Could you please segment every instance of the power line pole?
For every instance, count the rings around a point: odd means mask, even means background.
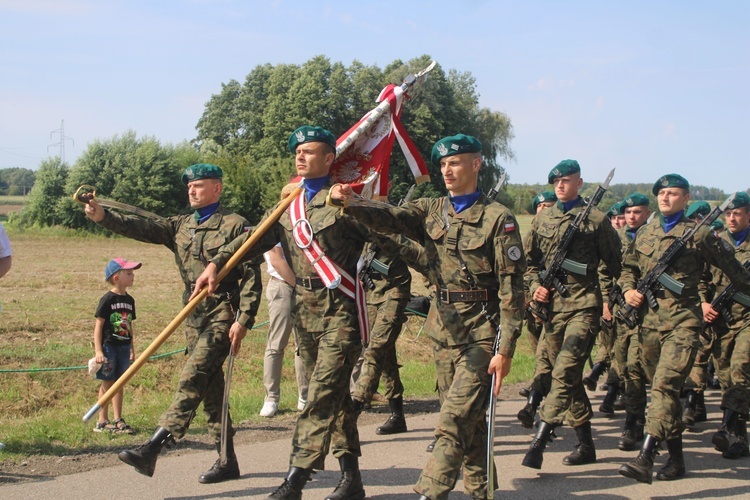
[[[74,140],[71,138],[66,136],[64,132],[64,120],[61,120],[61,127],[58,129],[50,132],[50,137],[52,138],[54,134],[59,134],[59,142],[47,146],[48,153],[50,148],[54,147],[59,148],[60,154],[60,162],[62,165],[65,161],[65,143],[68,139],[74,146]]]

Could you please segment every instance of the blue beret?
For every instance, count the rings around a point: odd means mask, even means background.
[[[532,206],[535,213],[539,204],[545,202],[553,201],[557,201],[557,197],[553,191],[544,191],[535,196],[534,201],[533,199]]]
[[[336,140],[333,134],[329,131],[321,127],[313,126],[301,126],[294,131],[290,136],[288,140],[288,148],[292,153],[296,153],[296,149],[298,145],[310,142],[322,142],[328,144],[335,150],[336,148]]]
[[[623,201],[623,211],[625,207],[643,206],[649,206],[650,202],[648,197],[643,194],[638,192],[634,192],[627,196]]]
[[[442,158],[459,154],[481,152],[482,148],[480,141],[473,137],[463,134],[458,134],[453,136],[445,137],[437,141],[434,145],[431,152],[431,161],[435,166],[439,166]]]
[[[743,191],[735,193],[735,197],[731,203],[726,207],[729,209],[733,209],[750,206],[750,195]]]
[[[204,179],[222,179],[223,175],[223,172],[221,168],[215,165],[204,163],[199,164],[195,164],[188,167],[183,173],[181,177],[182,182],[186,185],[192,181]]]
[[[656,196],[661,189],[669,187],[676,187],[684,189],[689,191],[690,187],[688,182],[685,178],[678,174],[666,174],[658,179],[655,183],[652,189],[652,193]]]
[[[548,183],[553,185],[554,178],[559,177],[570,175],[576,173],[580,173],[580,164],[575,160],[567,159],[562,161],[551,170],[548,175]]]

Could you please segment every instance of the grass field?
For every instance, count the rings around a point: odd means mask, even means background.
[[[90,378],[83,369],[63,369],[83,366],[93,354],[93,314],[99,299],[108,288],[103,279],[103,269],[110,258],[118,256],[143,262],[130,293],[136,298],[138,318],[135,324],[136,357],[179,312],[182,286],[171,252],[163,247],[121,238],[88,237],[57,230],[22,232],[10,230],[14,254],[13,269],[0,283],[0,385],[0,440],[6,447],[0,458],[12,458],[28,454],[62,455],[109,446],[113,437],[91,432],[92,423],[83,424],[81,418],[97,401],[98,382]],[[125,387],[124,415],[135,428],[148,432],[155,426],[158,417],[170,402],[183,360],[181,353],[148,362]],[[236,362],[232,385],[232,409],[235,422],[254,422],[262,420],[257,414],[263,402],[262,371],[266,332],[264,325],[249,332]],[[423,319],[412,315],[397,345],[407,398],[433,398],[435,376],[429,341],[425,335],[418,335]],[[527,380],[533,375],[534,359],[524,335],[521,339],[508,383]],[[285,360],[280,408],[290,413],[296,405],[296,385],[290,355]],[[167,353],[184,349],[184,334],[178,329],[156,353]],[[205,433],[200,413],[190,433]],[[260,324],[267,319],[265,296],[256,323]],[[142,436],[117,436],[122,443],[142,441]],[[520,217],[521,228],[528,227],[529,219]]]

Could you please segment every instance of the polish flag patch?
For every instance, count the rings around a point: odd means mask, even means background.
[[[511,221],[504,223],[504,231],[507,233],[513,232],[517,229],[516,228],[515,222]]]

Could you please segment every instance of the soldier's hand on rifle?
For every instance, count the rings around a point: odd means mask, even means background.
[[[633,289],[624,293],[624,297],[627,304],[635,308],[639,308],[643,302],[645,296],[637,291],[637,290]]]
[[[704,318],[706,323],[711,323],[715,321],[719,317],[719,313],[712,308],[710,303],[704,302],[701,305]]]
[[[550,298],[550,293],[548,289],[544,287],[540,286],[534,291],[533,295],[533,299],[538,302],[548,303]]]
[[[242,340],[243,340],[247,333],[247,328],[239,322],[234,322],[230,329],[229,334],[229,338],[231,342],[231,346],[232,354],[237,355],[240,349]]]
[[[195,287],[190,297],[190,301],[200,293],[201,289],[207,286],[209,295],[216,289],[216,284],[217,269],[216,265],[209,262],[205,269],[195,282]]]
[[[509,373],[511,368],[512,358],[501,354],[497,354],[491,359],[488,371],[489,375],[495,374],[495,385],[493,388],[494,395],[497,396],[502,386],[502,381]]]
[[[609,304],[605,302],[603,305],[602,318],[607,322],[611,322],[612,320],[612,314],[609,307]]]
[[[104,219],[105,213],[104,209],[95,199],[91,199],[84,207],[84,211],[86,216],[93,221],[98,223]]]

